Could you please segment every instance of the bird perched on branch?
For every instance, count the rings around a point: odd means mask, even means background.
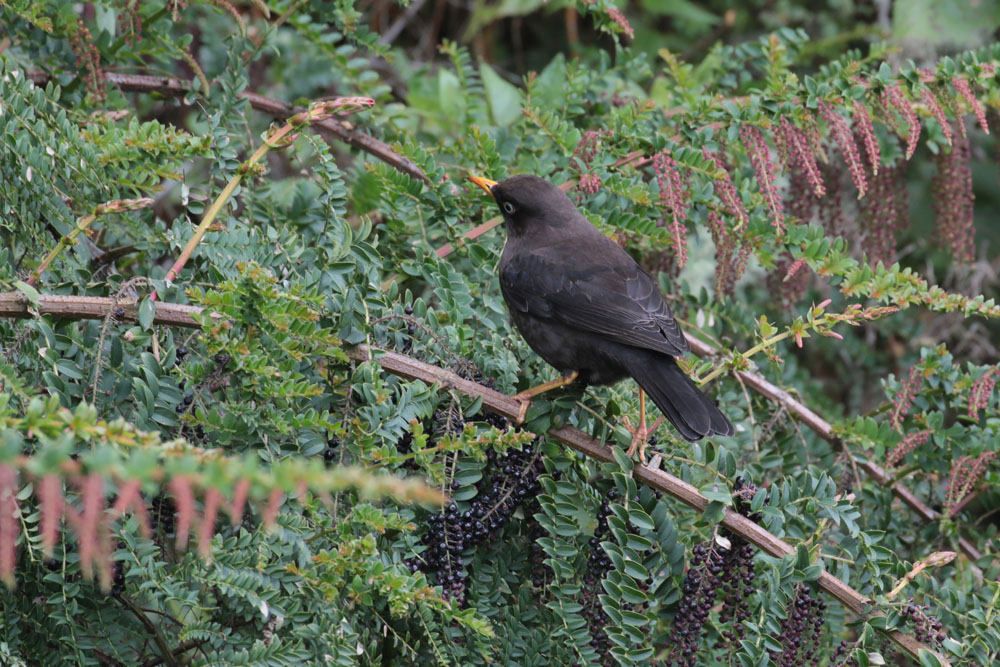
[[[508,238],[499,263],[500,286],[513,322],[530,347],[563,376],[516,395],[522,403],[521,421],[533,396],[576,381],[596,385],[611,384],[631,376],[640,385],[640,422],[634,429],[626,418],[626,426],[633,436],[628,456],[637,452],[644,463],[647,436],[662,419],[648,429],[645,418],[645,391],[683,437],[693,441],[709,435],[732,435],[734,426],[695,385],[674,360],[690,348],[654,280],[619,245],[600,232],[578,210],[566,194],[546,180],[530,175],[517,175],[498,182],[474,176],[470,180],[488,192],[496,201],[505,220]]]

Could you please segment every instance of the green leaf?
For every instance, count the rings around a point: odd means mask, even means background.
[[[941,667],[942,663],[936,654],[926,649],[920,649],[918,655],[919,664],[923,667]]]
[[[612,454],[616,461],[623,471],[627,473],[632,471],[634,467],[634,460],[630,457],[626,456],[625,452],[621,447],[615,446],[612,449]]]
[[[721,522],[724,517],[726,504],[716,501],[710,502],[702,516],[705,521],[709,524],[715,524]]]
[[[656,527],[652,519],[645,511],[637,507],[630,507],[628,511],[629,520],[632,524],[641,529],[652,530]]]
[[[141,327],[145,330],[149,330],[151,327],[155,318],[156,309],[155,302],[151,301],[148,297],[144,297],[141,302],[138,311],[138,321]]]
[[[713,483],[700,489],[701,494],[711,501],[719,502],[727,505],[731,504],[731,495],[728,489],[720,489],[718,483]]]
[[[799,570],[804,570],[809,566],[811,561],[808,549],[805,545],[801,543],[797,545],[796,554],[796,560],[795,567]]]
[[[15,288],[23,294],[29,301],[32,305],[37,307],[39,305],[40,295],[38,291],[32,286],[20,280],[16,280],[14,283]]]
[[[505,126],[512,124],[521,117],[521,91],[516,87],[502,78],[488,65],[484,63],[480,67],[480,73],[493,122],[498,125]]]

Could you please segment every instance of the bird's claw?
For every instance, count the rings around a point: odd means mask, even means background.
[[[638,450],[640,462],[644,467],[647,463],[645,452],[647,445],[648,436],[657,429],[664,419],[662,417],[658,418],[651,428],[646,427],[645,419],[641,419],[637,427],[632,426],[628,416],[623,416],[623,420],[625,427],[633,436],[630,446],[626,452],[626,456],[632,458]]]

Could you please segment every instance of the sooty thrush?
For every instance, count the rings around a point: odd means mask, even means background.
[[[521,419],[533,395],[577,381],[593,385],[611,384],[630,376],[640,385],[640,425],[633,432],[630,456],[638,449],[643,462],[646,436],[643,389],[684,438],[693,441],[709,435],[733,435],[733,426],[713,402],[700,391],[674,360],[690,348],[654,280],[616,243],[604,235],[585,218],[561,189],[533,175],[517,175],[499,182],[477,177],[469,178],[495,199],[505,220],[508,237],[499,262],[499,283],[513,323],[533,350],[563,374],[561,378],[517,394],[522,403]]]

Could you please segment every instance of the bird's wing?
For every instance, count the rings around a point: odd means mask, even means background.
[[[589,258],[585,252],[566,243],[515,254],[502,268],[500,274],[501,289],[508,306],[540,318],[555,320],[569,327],[602,335],[619,343],[679,356],[688,351],[689,346],[655,282],[627,253],[615,244],[606,245],[599,257]]]

